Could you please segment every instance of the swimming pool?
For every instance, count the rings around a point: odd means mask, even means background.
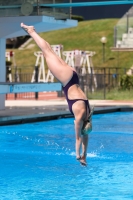
[[[89,200],[93,199],[98,200],[104,199],[109,200],[118,200],[133,199],[133,112],[115,112],[117,113],[93,115],[93,131],[90,136],[89,147],[87,157],[88,167],[81,166],[75,158],[75,151],[74,147],[75,143],[73,123],[73,118],[54,120],[29,124],[6,126],[1,126],[0,129],[0,200],[83,200]]]

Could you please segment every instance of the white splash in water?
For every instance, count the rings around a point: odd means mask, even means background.
[[[95,157],[99,157],[96,153],[92,152],[94,153],[87,153],[87,157],[92,157],[90,158]],[[75,152],[72,152],[68,155],[75,156],[76,156]]]
[[[95,153],[87,153],[87,157],[89,157],[94,158],[92,157],[97,157],[99,156]]]

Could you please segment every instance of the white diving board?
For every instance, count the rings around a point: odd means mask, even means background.
[[[0,81],[0,94],[16,93],[33,92],[54,91],[61,91],[62,85],[61,87],[61,83],[1,83]]]

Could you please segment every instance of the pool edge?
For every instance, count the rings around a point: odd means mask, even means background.
[[[52,111],[45,113],[42,114],[42,113],[31,114],[11,116],[4,116],[0,117],[0,126],[9,125],[19,124],[28,123],[51,120],[62,118],[72,118],[73,116],[69,111],[65,111],[59,110],[57,111]],[[94,115],[96,114],[100,114],[116,112],[128,112],[133,111],[133,106],[107,106],[99,107],[101,106],[96,106],[94,110]]]

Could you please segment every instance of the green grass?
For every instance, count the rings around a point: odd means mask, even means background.
[[[113,89],[110,91],[106,93],[106,99],[109,100],[133,100],[133,94],[131,90],[121,90],[116,88],[114,89]]]
[[[126,101],[131,100],[133,100],[133,94],[131,90],[121,90],[118,88],[111,89],[109,92],[107,88],[106,87],[105,98],[107,100],[126,100],[124,101],[128,100]],[[100,90],[97,90],[92,93],[89,93],[88,96],[89,99],[104,99],[104,89]]]
[[[133,59],[132,52],[121,52],[120,51],[119,56],[117,52],[112,52],[109,48],[113,46],[113,33],[114,27],[117,23],[119,19],[104,19],[100,20],[95,20],[79,22],[77,27],[55,31],[47,32],[39,34],[52,45],[57,44],[61,44],[64,46],[64,50],[72,50],[76,49],[83,50],[95,51],[96,53],[97,54],[93,56],[93,65],[96,67],[118,67],[125,68],[123,67],[129,68],[131,67],[133,63]],[[28,67],[34,67],[36,59],[35,55],[34,57],[34,52],[40,50],[36,45],[32,49],[28,49],[20,50],[14,49],[16,60],[17,66],[22,68],[24,69]],[[100,41],[101,37],[104,37],[102,36],[106,36],[108,41],[107,42],[106,46],[105,63],[103,63],[102,58],[102,45]],[[35,44],[34,41],[31,41],[32,44]]]

